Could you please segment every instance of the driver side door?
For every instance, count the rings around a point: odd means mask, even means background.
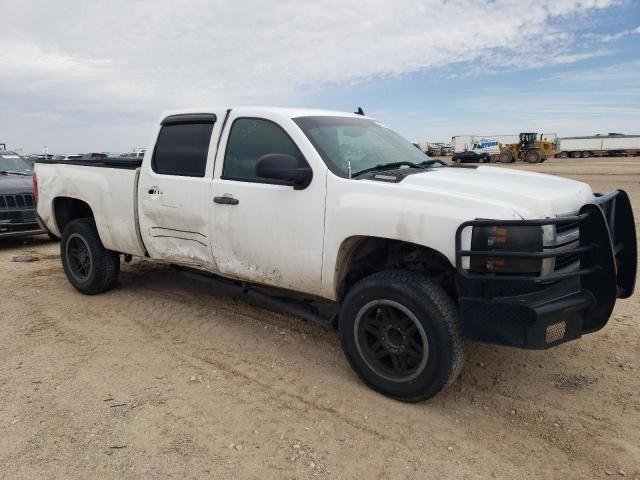
[[[258,176],[255,169],[258,158],[265,154],[278,153],[294,156],[302,164],[307,163],[305,156],[292,137],[297,134],[295,124],[282,125],[275,119],[237,116],[232,113],[216,161],[216,169],[211,187],[210,219],[213,256],[221,273],[226,276],[252,282],[305,292],[321,291],[321,281],[326,182],[326,171],[315,169],[311,182],[306,188],[296,190],[292,186],[282,185]]]

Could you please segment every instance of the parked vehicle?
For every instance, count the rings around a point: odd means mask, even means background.
[[[68,154],[64,155],[60,155],[54,156],[55,160],[73,160],[82,159],[84,155],[80,154]]]
[[[454,153],[451,160],[455,163],[483,163],[491,161],[491,155],[487,153],[478,153],[475,151],[472,150]]]
[[[17,153],[7,150],[0,150],[0,238],[39,234],[44,233],[36,219],[36,209],[32,190],[33,186],[31,168]]]
[[[92,160],[99,160],[110,157],[107,153],[101,152],[103,153],[97,152],[93,152],[91,153],[86,153],[81,155],[82,160],[83,159]]]
[[[249,295],[257,296],[307,319],[336,326],[348,362],[364,381],[379,392],[404,401],[417,401],[433,396],[453,382],[464,364],[466,339],[524,348],[546,349],[602,328],[607,323],[617,298],[628,298],[634,290],[636,270],[636,234],[629,196],[621,190],[595,196],[588,185],[568,179],[489,166],[461,168],[433,160],[391,130],[365,116],[320,110],[241,107],[176,111],[163,114],[157,125],[154,143],[144,159],[108,158],[97,161],[44,161],[36,164],[39,217],[50,231],[61,236],[61,261],[69,282],[84,294],[97,294],[116,286],[121,258],[146,257],[206,273]],[[331,300],[339,310],[335,317],[326,319],[313,310],[313,299]],[[283,301],[284,296],[303,297],[305,302]]]
[[[426,143],[414,144],[429,156],[448,156],[452,155],[452,149],[451,145],[441,142],[424,142]]]
[[[121,157],[136,158],[140,158],[144,157],[146,150],[147,149],[141,148],[134,148],[131,152],[127,152],[120,155]]]
[[[614,133],[606,135],[600,135],[584,137],[567,137],[558,139],[558,151],[557,156],[561,158],[587,158],[593,156],[635,156],[640,155],[640,135],[624,135]]]

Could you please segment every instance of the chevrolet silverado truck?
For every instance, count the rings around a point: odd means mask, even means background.
[[[406,402],[430,398],[452,383],[464,364],[466,339],[528,349],[546,349],[601,329],[607,323],[617,299],[632,295],[636,273],[636,231],[630,201],[624,190],[595,195],[586,183],[552,176],[488,166],[447,165],[432,159],[390,129],[367,116],[320,110],[240,107],[173,111],[162,114],[144,158],[106,158],[95,160],[39,161],[36,165],[37,215],[52,234],[61,237],[61,261],[69,282],[83,294],[96,294],[111,289],[117,282],[121,258],[144,257],[208,275],[249,294],[254,292],[278,305],[293,305],[301,317],[321,320],[336,328],[349,364],[367,385],[384,394]],[[312,310],[315,301],[333,304],[337,313],[329,318]]]
[[[0,238],[23,236],[44,233],[44,231],[39,225],[36,219],[36,208],[32,191],[33,185],[31,168],[25,160],[15,152],[7,150],[0,150]]]

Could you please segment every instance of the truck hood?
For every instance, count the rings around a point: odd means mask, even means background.
[[[0,195],[24,193],[31,193],[33,188],[32,177],[30,176],[4,175],[0,175]]]
[[[511,208],[524,219],[542,218],[575,212],[583,205],[593,200],[594,196],[590,186],[585,183],[556,176],[499,167],[481,166],[477,168],[442,168],[408,176],[400,183],[406,187],[447,194],[468,202],[470,208],[474,202],[496,204]]]

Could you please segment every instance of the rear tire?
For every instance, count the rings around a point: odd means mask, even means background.
[[[577,152],[571,152],[570,156],[572,157],[570,158],[580,158],[581,156],[581,152],[579,151],[575,151]]]
[[[568,152],[562,151],[561,153],[560,151],[559,158],[568,158],[569,156]]]
[[[583,151],[585,152],[582,152],[582,158],[587,158],[591,157],[591,153],[587,151]]]
[[[342,347],[351,366],[365,383],[380,393],[405,402],[418,402],[432,397],[446,388],[458,377],[464,363],[465,345],[456,306],[447,293],[438,284],[415,272],[404,270],[389,270],[374,274],[358,282],[348,293],[342,305],[339,318],[339,333]]]
[[[514,158],[510,150],[506,150],[502,152],[501,151],[499,159],[501,163],[512,163],[514,162]]]
[[[99,237],[95,224],[91,219],[84,218],[71,221],[65,228],[60,242],[61,259],[65,273],[69,281],[76,289],[85,294],[92,295],[106,291],[114,287],[117,281],[120,268],[120,262],[119,255],[115,252],[105,249]]]
[[[537,150],[530,150],[525,153],[525,158],[528,163],[539,163],[543,160],[543,156],[541,152]]]

